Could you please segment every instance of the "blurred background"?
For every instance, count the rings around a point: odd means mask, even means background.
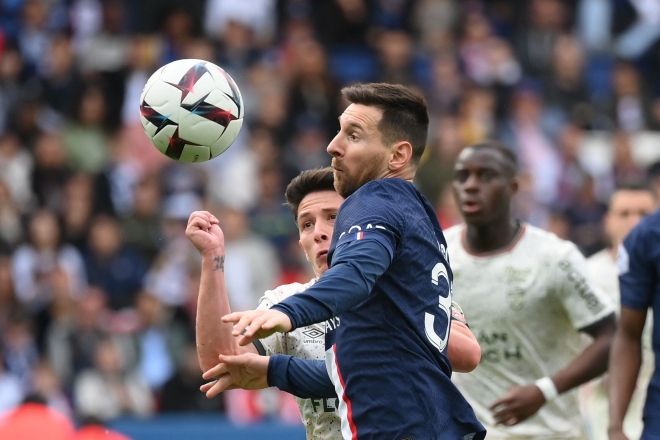
[[[194,209],[210,209],[221,221],[227,243],[226,276],[232,309],[254,309],[265,289],[313,277],[299,248],[296,225],[282,204],[285,185],[301,170],[330,164],[325,148],[338,128],[337,118],[345,106],[339,95],[340,87],[356,82],[379,81],[405,84],[425,94],[431,114],[430,139],[415,183],[435,206],[443,228],[461,221],[448,189],[453,161],[463,147],[486,138],[498,138],[517,151],[522,164],[522,185],[515,209],[518,217],[574,241],[588,257],[607,245],[602,223],[608,197],[618,183],[646,181],[660,192],[660,2],[647,0],[201,0],[0,0],[0,414],[37,395],[78,425],[91,421],[105,423],[135,438],[166,438],[176,432],[221,438],[304,438],[297,407],[290,397],[276,391],[234,392],[209,401],[197,389],[202,383],[195,353],[194,326],[200,257],[184,235],[187,218]],[[159,153],[143,133],[139,117],[139,96],[148,77],[162,65],[183,57],[212,61],[228,71],[240,87],[245,103],[245,124],[237,141],[222,157],[203,164],[181,165]]]

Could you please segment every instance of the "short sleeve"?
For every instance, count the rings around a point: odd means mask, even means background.
[[[574,328],[579,330],[596,323],[611,314],[615,311],[614,305],[606,293],[591,280],[585,258],[574,244],[566,242],[567,248],[560,257],[557,270],[559,298]]]
[[[286,346],[285,342],[286,334],[277,332],[265,338],[259,340],[266,353],[267,357],[276,354],[286,354],[285,348]],[[261,299],[257,308],[257,310],[265,310],[271,308],[275,303],[270,297],[269,293],[275,293],[271,291],[267,291],[265,295]]]
[[[619,248],[617,259],[621,300],[621,305],[627,307],[640,310],[645,310],[651,305],[656,279],[656,275],[649,250],[649,237],[646,237],[644,225],[640,223],[628,236]]]
[[[335,227],[336,248],[358,240],[376,240],[389,252],[391,260],[400,244],[405,222],[405,217],[403,211],[391,208],[396,205],[392,197],[379,182],[370,182],[346,200],[340,209]]]

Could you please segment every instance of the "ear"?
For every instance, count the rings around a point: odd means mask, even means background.
[[[388,167],[390,171],[398,171],[404,168],[411,162],[413,154],[413,148],[411,144],[406,141],[401,141],[403,142],[398,142],[390,146],[390,156],[389,160]]]
[[[298,241],[300,247],[303,251],[305,255],[307,262],[311,262],[310,261],[309,257],[305,251],[301,241],[299,239],[299,243]]]
[[[510,184],[511,194],[513,195],[517,194],[517,193],[519,189],[519,182],[517,177],[513,177],[515,178],[512,178]]]

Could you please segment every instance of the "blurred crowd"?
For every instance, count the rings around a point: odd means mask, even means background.
[[[518,217],[575,241],[587,255],[607,245],[601,227],[608,196],[617,184],[644,181],[660,189],[660,167],[635,152],[638,140],[660,128],[660,3],[650,0],[217,0],[0,0],[0,413],[14,407],[28,395],[40,394],[51,406],[72,417],[106,420],[123,415],[145,416],[167,411],[217,411],[244,422],[267,417],[298,420],[296,405],[271,391],[207,400],[197,389],[202,383],[193,339],[200,258],[183,233],[191,211],[208,208],[219,218],[226,237],[226,276],[232,309],[253,309],[264,291],[279,284],[308,280],[313,276],[299,248],[296,225],[282,203],[285,186],[299,171],[330,164],[325,148],[338,129],[337,118],[345,106],[338,92],[347,83],[377,81],[407,84],[425,94],[431,115],[431,134],[416,183],[433,204],[444,227],[461,221],[450,193],[453,161],[463,147],[486,138],[499,138],[519,154],[523,179],[516,207]],[[140,93],[149,76],[161,66],[182,57],[213,61],[232,74],[245,100],[245,124],[235,144],[221,157],[204,164],[181,165],[159,153],[142,132],[139,113]],[[594,142],[602,148],[590,156],[585,152]]]

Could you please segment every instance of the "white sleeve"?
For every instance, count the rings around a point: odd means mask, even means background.
[[[556,269],[557,281],[557,294],[574,328],[579,330],[599,321],[615,311],[614,305],[604,291],[593,282],[590,276],[585,258],[573,243],[566,242],[567,247],[559,256]]]
[[[259,340],[265,351],[267,356],[275,354],[286,354],[286,333],[281,333],[277,332],[265,338]],[[274,297],[276,293],[272,291],[267,291],[261,299],[257,308],[257,310],[264,310],[268,309],[278,302]]]

